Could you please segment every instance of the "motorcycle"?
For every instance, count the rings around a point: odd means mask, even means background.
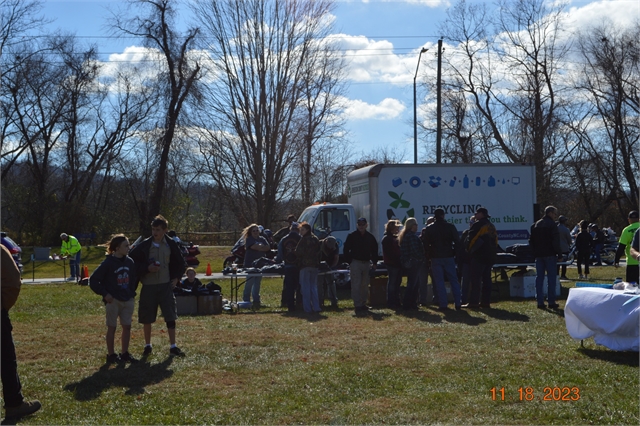
[[[607,265],[612,265],[614,264],[618,243],[608,241],[603,247],[600,251],[600,256],[603,263]],[[573,263],[577,256],[576,248],[575,243],[571,245],[569,253],[566,257],[566,261]],[[590,257],[590,263],[592,264],[596,263],[597,259],[595,249],[592,249]]]

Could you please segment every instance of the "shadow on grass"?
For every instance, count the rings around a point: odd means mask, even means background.
[[[500,320],[511,321],[528,322],[531,318],[527,315],[498,308],[491,308],[487,309],[485,308],[481,310],[481,312],[492,318]]]
[[[597,359],[610,362],[621,365],[625,365],[633,367],[639,367],[639,359],[638,352],[626,351],[616,351],[605,349],[592,349],[581,347],[576,350],[592,359]]]
[[[73,392],[76,400],[81,401],[89,401],[98,398],[102,392],[111,387],[124,387],[129,389],[124,393],[127,395],[135,395],[144,394],[146,386],[153,384],[159,383],[173,375],[173,371],[168,369],[173,360],[173,357],[169,357],[162,362],[152,365],[143,359],[138,363],[130,364],[128,368],[121,364],[111,369],[105,364],[96,372],[90,376],[83,379],[81,381],[67,384],[64,388],[66,391]]]
[[[376,321],[381,321],[388,317],[392,316],[392,314],[387,312],[382,312],[376,308],[372,308],[372,310],[362,311],[358,312],[354,312],[353,317],[358,318],[370,318]]]

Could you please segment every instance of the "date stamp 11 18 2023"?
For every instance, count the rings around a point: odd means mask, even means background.
[[[542,389],[542,394],[536,392],[534,388],[530,387],[522,387],[518,388],[517,393],[509,394],[504,387],[499,388],[495,387],[490,389],[491,399],[495,401],[505,401],[506,399],[524,401],[532,401],[536,400],[543,401],[576,401],[580,400],[580,387],[570,387],[566,386],[562,387],[558,386],[547,386]]]

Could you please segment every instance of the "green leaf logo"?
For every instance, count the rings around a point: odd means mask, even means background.
[[[410,202],[407,201],[402,199],[403,193],[399,195],[392,191],[388,191],[389,196],[395,200],[390,203],[391,208],[396,208],[400,207],[403,208],[407,208],[410,206]]]

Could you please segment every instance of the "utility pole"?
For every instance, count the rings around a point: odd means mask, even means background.
[[[437,74],[437,122],[436,145],[436,163],[439,164],[441,163],[441,152],[442,148],[441,146],[442,132],[441,119],[442,121],[441,112],[441,68],[442,46],[442,38],[438,40],[438,47]]]
[[[414,164],[418,164],[418,154],[417,131],[417,109],[416,105],[417,101],[416,96],[416,83],[417,75],[420,63],[421,55],[429,50],[423,47],[420,51],[417,65],[413,83],[413,96],[414,130]]]

